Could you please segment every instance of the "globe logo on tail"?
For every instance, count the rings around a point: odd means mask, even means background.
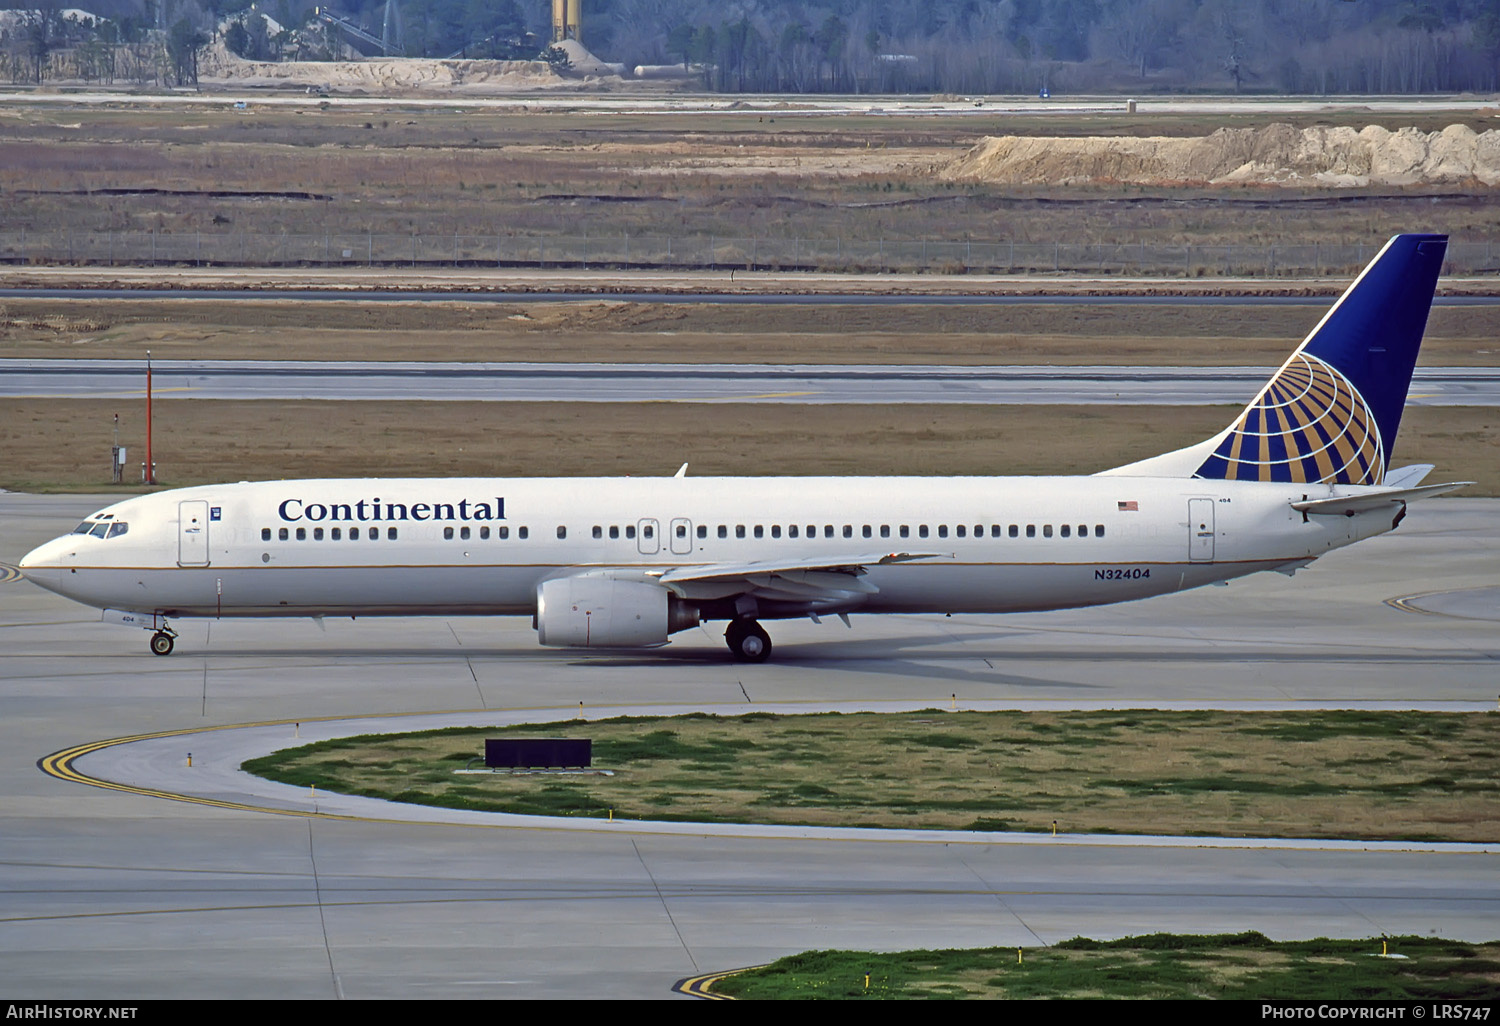
[[[1373,411],[1348,378],[1326,362],[1304,352],[1298,352],[1232,426],[1194,476],[1205,478],[1257,481],[1370,485],[1379,484],[1385,473],[1385,452]]]

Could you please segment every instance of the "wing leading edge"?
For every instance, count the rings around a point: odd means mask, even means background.
[[[711,564],[673,568],[655,575],[660,582],[683,599],[708,600],[745,596],[767,601],[807,605],[809,609],[828,609],[855,606],[867,596],[879,592],[877,587],[863,579],[868,567],[939,558],[951,558],[951,554],[931,552],[879,552],[831,556],[787,561],[757,561]]]

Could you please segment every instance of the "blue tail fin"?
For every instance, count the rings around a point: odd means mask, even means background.
[[[1106,473],[1179,475],[1217,479],[1378,485],[1384,479],[1447,245],[1446,235],[1407,234],[1392,238],[1231,427],[1203,443]]]

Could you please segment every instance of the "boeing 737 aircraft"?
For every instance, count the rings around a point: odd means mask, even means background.
[[[610,479],[370,479],[279,481],[194,487],[135,497],[112,505],[25,556],[19,567],[32,582],[151,631],[151,651],[171,654],[177,617],[530,614],[543,646],[648,648],[704,621],[727,621],[726,640],[735,658],[761,662],[772,650],[762,620],[850,613],[996,613],[1077,607],[1145,598],[1269,570],[1289,573],[1333,549],[1391,530],[1403,520],[1408,502],[1462,486],[1418,484],[1431,466],[1389,470],[1389,460],[1447,244],[1443,235],[1393,237],[1233,424],[1199,444],[1091,476],[918,478],[704,478]]]

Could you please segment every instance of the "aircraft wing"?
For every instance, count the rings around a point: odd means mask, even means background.
[[[1350,516],[1439,495],[1467,486],[1474,482],[1453,482],[1411,488],[1375,490],[1335,497],[1294,501],[1290,503],[1291,507],[1305,514]]]
[[[754,561],[681,567],[662,572],[657,579],[685,599],[710,599],[745,594],[767,599],[797,602],[851,602],[878,591],[875,586],[861,579],[871,565],[886,565],[917,560],[941,558],[949,554],[930,552],[879,552],[817,557],[799,560]]]

